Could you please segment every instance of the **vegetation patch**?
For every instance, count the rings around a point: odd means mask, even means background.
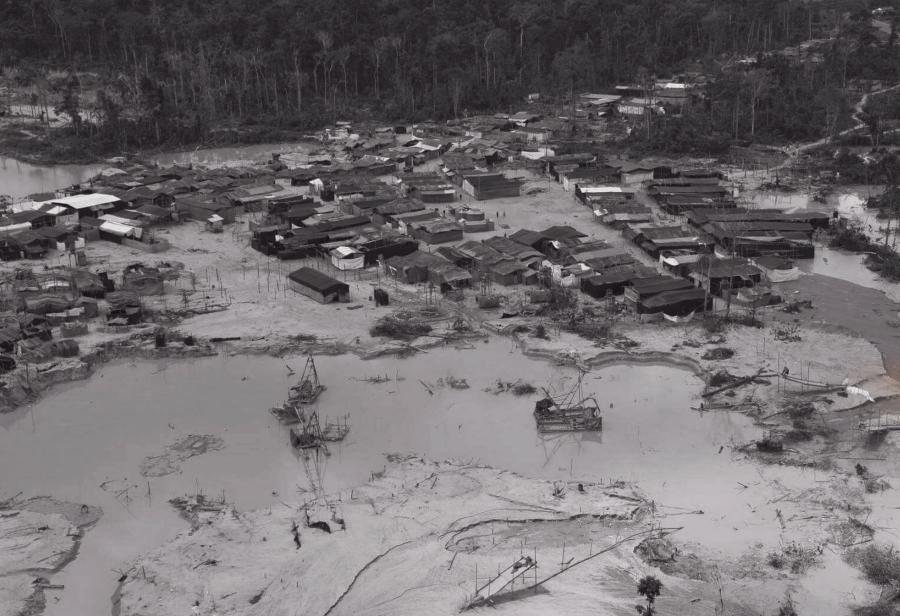
[[[432,329],[431,325],[417,318],[411,314],[399,312],[394,314],[386,315],[378,319],[375,325],[370,328],[370,335],[374,337],[383,337],[401,340],[410,340],[431,333]]]
[[[726,347],[716,347],[708,350],[702,355],[702,359],[707,360],[723,360],[732,358],[736,354],[733,349]]]

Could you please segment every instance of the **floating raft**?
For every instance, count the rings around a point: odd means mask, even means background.
[[[548,397],[535,403],[534,415],[539,433],[541,432],[602,431],[602,418],[598,403],[592,398],[588,398],[575,405],[560,407],[552,398]]]
[[[870,418],[866,420],[862,421],[858,424],[858,429],[870,432],[878,432],[900,430],[900,415],[892,414],[885,414],[877,417]]]

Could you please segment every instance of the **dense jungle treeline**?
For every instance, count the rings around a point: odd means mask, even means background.
[[[894,33],[879,37],[864,1],[843,0],[407,0],[0,0],[0,64],[7,87],[32,86],[34,100],[46,100],[74,121],[68,131],[112,149],[200,141],[215,127],[248,125],[306,129],[342,117],[367,116],[386,119],[447,119],[478,111],[521,107],[524,94],[537,91],[564,101],[573,93],[628,82],[640,84],[697,70],[713,78],[702,100],[680,119],[662,118],[633,137],[672,149],[709,149],[723,139],[786,140],[810,138],[836,131],[848,117],[846,85],[858,77],[900,81],[900,63]],[[799,65],[766,54],[814,38],[826,39],[822,63]],[[760,60],[752,69],[736,69],[735,59],[748,56]]]

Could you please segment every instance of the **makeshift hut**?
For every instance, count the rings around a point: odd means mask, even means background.
[[[350,270],[363,269],[365,258],[364,254],[355,248],[348,246],[338,246],[330,251],[331,264],[340,270]]]
[[[311,298],[323,304],[334,302],[347,302],[350,298],[349,285],[339,281],[323,273],[308,267],[303,267],[288,274],[290,288],[296,292]]]

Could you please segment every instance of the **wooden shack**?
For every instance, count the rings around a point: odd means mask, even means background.
[[[339,281],[323,273],[308,267],[303,267],[288,274],[290,288],[296,292],[311,298],[323,304],[334,302],[344,302],[349,301],[350,295],[349,285]]]

